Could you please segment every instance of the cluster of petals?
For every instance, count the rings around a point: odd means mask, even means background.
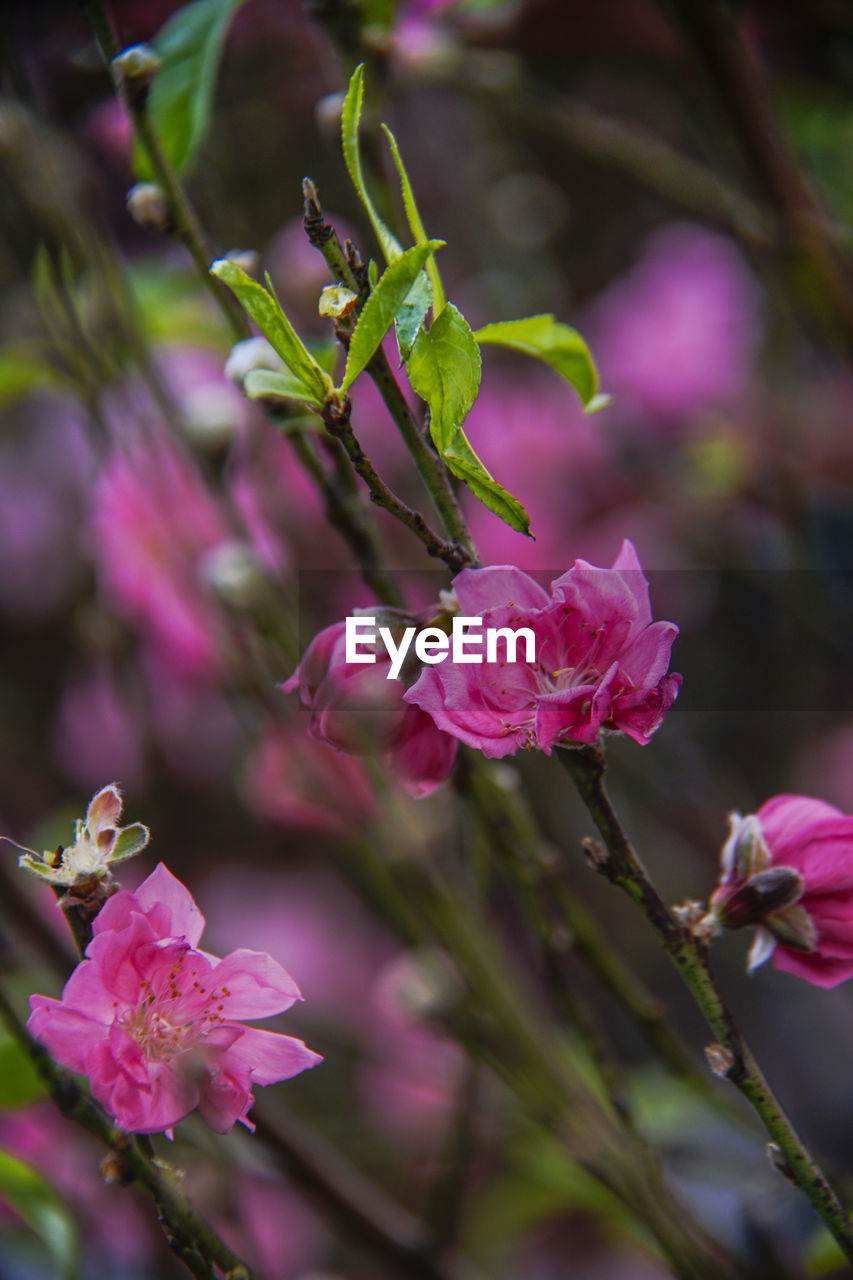
[[[648,585],[632,545],[627,539],[611,569],[598,568],[582,560],[551,584],[550,594],[524,572],[510,566],[462,570],[453,581],[462,616],[481,616],[485,628],[531,628],[535,637],[535,661],[456,663],[449,661],[425,669],[404,695],[405,702],[429,714],[437,726],[492,758],[514,754],[521,748],[538,748],[549,754],[554,746],[592,745],[603,730],[624,732],[642,745],[648,743],[677,695],[682,677],[668,673],[671,647],[679,628],[669,621],[652,622]]]
[[[292,978],[268,954],[238,949],[221,960],[197,948],[205,922],[190,893],[161,863],[136,892],[122,891],[109,898],[94,921],[92,942],[66,984],[60,1000],[33,995],[27,1027],[59,1063],[89,1078],[93,1094],[123,1130],[145,1134],[169,1130],[196,1107],[213,1130],[224,1134],[239,1120],[250,1126],[246,1116],[253,1103],[253,1086],[270,1084],[291,1077],[321,1060],[300,1039],[244,1025],[242,1020],[263,1018],[282,1012],[302,997]]]
[[[450,775],[458,749],[456,739],[443,731],[429,714],[404,700],[405,688],[401,681],[387,678],[390,662],[389,655],[378,653],[374,664],[351,663],[346,660],[345,623],[340,621],[326,628],[313,639],[292,677],[281,687],[287,692],[298,691],[302,705],[310,709],[309,735],[349,754],[388,754],[392,768],[412,796],[425,797]]]
[[[789,867],[801,877],[802,891],[793,909],[800,918],[800,926],[793,930],[787,927],[791,909],[768,915],[759,929],[751,967],[771,956],[775,968],[797,975],[815,985],[828,988],[853,977],[853,819],[825,801],[805,796],[785,794],[769,799],[755,814],[773,868]]]

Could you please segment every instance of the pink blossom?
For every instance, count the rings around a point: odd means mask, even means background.
[[[254,1101],[252,1087],[287,1079],[321,1060],[298,1039],[244,1025],[240,1019],[263,1018],[282,1012],[302,997],[292,978],[269,955],[238,949],[221,960],[197,949],[205,921],[189,892],[161,863],[136,892],[122,891],[110,898],[95,919],[92,940],[59,999],[33,995],[28,1029],[63,1066],[89,1077],[94,1096],[125,1131],[143,1133],[167,1131],[196,1107],[213,1130],[226,1133],[238,1119],[251,1127],[247,1114]]]
[[[376,809],[375,797],[362,761],[336,751],[320,740],[309,738],[293,723],[267,730],[249,762],[244,773],[243,792],[252,809],[261,816],[288,828],[298,828],[344,838],[363,828]],[[329,795],[336,797],[334,805],[329,804]]]
[[[526,574],[510,565],[463,571],[453,580],[462,615],[482,617],[484,628],[529,627],[535,634],[536,662],[456,664],[449,660],[425,670],[403,697],[428,713],[438,726],[492,758],[514,754],[522,747],[537,747],[549,754],[555,745],[594,744],[602,730],[622,731],[643,745],[649,742],[677,694],[682,677],[667,673],[672,643],[679,630],[673,622],[652,622],[647,584],[632,544],[627,539],[611,569],[600,569],[582,560],[551,584],[551,596]]]
[[[201,582],[200,563],[205,553],[232,536],[224,516],[192,466],[166,436],[160,435],[148,442],[135,441],[124,453],[114,454],[97,484],[93,525],[94,543],[104,589],[120,608],[168,653],[175,666],[194,674],[215,674],[221,666],[224,643],[224,625],[215,596]]]
[[[292,677],[282,687],[287,693],[298,689],[302,704],[310,709],[309,735],[344,752],[356,754],[389,754],[391,766],[411,795],[421,797],[430,794],[450,774],[458,747],[453,737],[436,727],[435,718],[404,702],[404,687],[401,681],[386,679],[390,658],[378,652],[376,664],[347,663],[345,655],[345,623],[338,622],[320,632],[310,644]]]
[[[789,867],[802,878],[802,891],[794,906],[765,916],[760,931],[757,963],[772,953],[773,966],[822,987],[831,987],[853,977],[853,817],[820,800],[800,795],[779,795],[766,802],[755,814],[773,868]]]
[[[593,317],[597,331],[594,344],[604,384],[622,400],[631,400],[640,408],[663,419],[676,419],[735,398],[744,386],[757,335],[756,285],[730,240],[689,223],[664,226],[648,243],[641,261],[626,278],[616,283],[596,304]]]

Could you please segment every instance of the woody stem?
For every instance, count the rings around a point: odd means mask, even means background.
[[[558,758],[571,777],[603,839],[607,854],[597,865],[602,874],[636,902],[672,960],[724,1052],[724,1074],[748,1100],[775,1144],[771,1151],[779,1168],[804,1192],[848,1259],[853,1260],[853,1222],[824,1174],[782,1108],[720,994],[710,971],[703,946],[668,908],[638,856],[613,807],[604,784],[605,758],[599,746],[558,751]]]

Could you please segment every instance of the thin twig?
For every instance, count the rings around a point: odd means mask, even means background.
[[[188,252],[236,341],[248,336],[249,330],[245,315],[231,294],[209,271],[213,256],[200,221],[186,191],[170,163],[151,119],[146,103],[132,101],[121,78],[114,73],[113,62],[121,50],[106,8],[101,0],[80,0],[82,10],[98,46],[102,58],[131,120],[135,136],[145,155],[154,177],[164,193],[174,220],[175,233]]]
[[[368,364],[367,369],[397,427],[434,504],[450,542],[457,544],[469,565],[478,565],[479,561],[445,466],[419,425],[396,380],[381,345]],[[307,178],[303,180],[304,210],[304,226],[310,243],[323,254],[334,280],[339,281],[366,299],[369,289],[365,274],[357,273],[341,247],[336,232],[325,220],[316,189],[312,181]]]
[[[454,574],[471,562],[469,556],[463,545],[442,540],[427,523],[421,513],[408,506],[385,484],[363,451],[355,435],[350,422],[351,402],[347,396],[340,403],[330,400],[324,405],[322,415],[327,431],[342,444],[357,474],[361,476],[367,486],[372,502],[386,510],[420,539],[430,556],[441,559]]]
[[[46,1050],[30,1036],[4,992],[0,988],[0,1019],[31,1061],[48,1088],[54,1102],[62,1114],[82,1127],[109,1148],[114,1158],[117,1177],[124,1184],[136,1183],[149,1192],[155,1202],[169,1245],[194,1274],[208,1280],[214,1263],[232,1280],[256,1280],[254,1274],[230,1249],[181,1194],[172,1178],[162,1166],[152,1161],[134,1138],[117,1127],[98,1103],[82,1091],[71,1075],[53,1062]]]
[[[788,1177],[804,1192],[847,1257],[853,1261],[853,1223],[821,1169],[800,1138],[771,1089],[714,983],[703,948],[668,908],[640,860],[611,803],[604,784],[605,765],[603,752],[598,747],[558,751],[558,758],[570,775],[603,839],[607,854],[598,869],[637,903],[682,976],[723,1051],[724,1074],[750,1102],[778,1149]]]

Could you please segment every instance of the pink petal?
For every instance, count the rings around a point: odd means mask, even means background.
[[[657,685],[666,674],[670,663],[672,645],[680,629],[672,622],[660,621],[647,626],[634,641],[618,662],[623,676],[638,688],[650,689]]]
[[[418,799],[430,794],[448,777],[453,767],[458,749],[456,738],[438,728],[432,718],[418,707],[409,705],[399,740],[392,750],[393,765],[408,793]]]
[[[168,932],[159,935],[185,939],[192,948],[197,946],[205,925],[204,918],[188,889],[170,873],[161,862],[137,890],[136,897],[146,912],[160,905],[166,906],[171,914]]]
[[[795,975],[819,987],[831,988],[853,977],[853,960],[827,959],[817,953],[800,952],[777,944],[772,957],[772,963],[775,968]]]
[[[492,566],[482,569],[463,569],[452,581],[463,616],[478,615],[494,609],[510,606],[526,610],[539,610],[548,605],[549,599],[547,592],[527,574],[513,566]]]
[[[86,1074],[86,1054],[96,1045],[106,1040],[109,1030],[101,1023],[89,1018],[78,1010],[68,1009],[60,1002],[48,997],[35,995],[30,998],[31,1012],[26,1025],[31,1035],[48,1049],[52,1056],[62,1065],[77,1073]]]
[[[815,825],[831,818],[843,818],[841,811],[823,801],[800,795],[782,794],[765,803],[757,812],[768,846],[773,854],[773,861],[780,865],[788,862],[792,852],[800,848],[802,841],[810,835]]]
[[[298,987],[290,975],[268,954],[239,949],[226,956],[214,969],[211,977],[216,986],[216,1007],[227,1020],[239,1020],[265,1017],[282,1012],[302,998]]]
[[[84,960],[76,966],[65,985],[62,994],[62,1002],[65,1008],[83,1012],[87,1017],[108,1025],[114,1019],[116,1010],[114,995],[105,988],[99,965],[90,960]]]
[[[287,1079],[322,1062],[322,1056],[307,1048],[303,1041],[289,1036],[254,1028],[244,1028],[241,1036],[227,1052],[227,1063],[236,1062],[248,1073],[253,1084],[268,1085]]]

